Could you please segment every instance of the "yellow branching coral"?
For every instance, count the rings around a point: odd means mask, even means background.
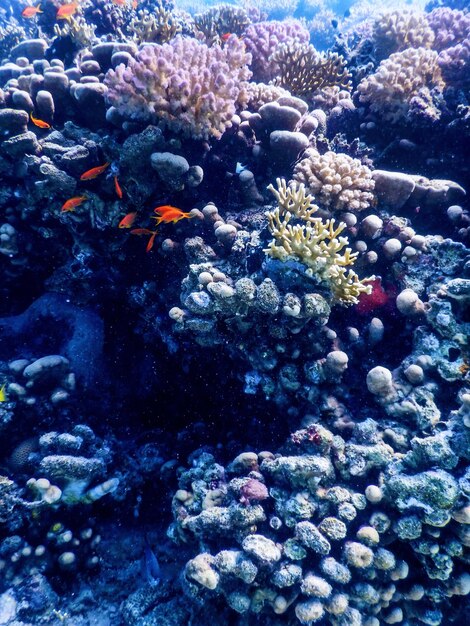
[[[305,186],[292,180],[288,187],[285,180],[277,178],[277,189],[270,184],[268,188],[276,198],[278,206],[267,212],[268,227],[273,238],[265,252],[269,256],[284,262],[290,259],[298,260],[308,267],[307,273],[317,276],[319,280],[327,284],[332,294],[334,301],[346,306],[357,303],[360,293],[371,293],[371,287],[350,268],[358,257],[348,246],[349,240],[341,234],[347,226],[342,222],[336,223],[334,219],[323,220],[314,216],[318,208],[314,203],[314,197],[306,193]]]
[[[347,90],[351,89],[351,77],[346,68],[346,62],[344,58],[336,53],[319,53],[313,45],[297,42],[293,44],[281,44],[270,59],[279,65],[280,71],[277,84],[289,90],[292,94],[302,96],[313,94],[322,88],[337,86]]]

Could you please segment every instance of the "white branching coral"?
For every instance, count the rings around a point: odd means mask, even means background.
[[[357,159],[352,158],[345,154],[329,151],[322,155],[316,149],[309,149],[304,152],[303,157],[294,168],[293,178],[306,186],[308,192],[312,193],[320,204],[325,208],[336,211],[350,211],[354,212],[361,211],[375,204],[374,185],[371,170]]]
[[[288,186],[285,180],[277,178],[277,189],[270,184],[268,188],[276,198],[278,206],[267,212],[268,227],[273,238],[265,252],[270,257],[285,262],[291,259],[299,261],[308,267],[307,271],[326,284],[332,293],[333,301],[346,306],[357,303],[360,293],[371,293],[371,286],[365,283],[370,279],[361,280],[351,268],[358,256],[348,246],[349,240],[341,234],[347,226],[342,222],[336,223],[334,219],[323,220],[313,216],[318,209],[314,202],[314,198],[306,192],[305,185],[292,181]]]

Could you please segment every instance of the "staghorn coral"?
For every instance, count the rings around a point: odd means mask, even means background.
[[[375,73],[361,80],[357,90],[359,101],[368,105],[370,112],[379,115],[382,120],[394,123],[406,121],[412,98],[419,96],[429,99],[433,90],[440,92],[444,87],[444,83],[439,65],[437,52],[423,48],[410,48],[401,52],[394,53],[387,59],[381,62]],[[433,106],[428,106],[426,112],[433,117],[439,116],[439,112],[433,110]]]
[[[232,33],[240,36],[245,30],[250,25],[251,21],[244,8],[231,5],[218,5],[194,16],[194,21],[197,29],[203,33],[208,43],[218,38],[227,33]]]
[[[250,62],[251,56],[245,52],[244,44],[235,36],[230,37],[223,48],[217,46],[210,48],[194,39],[178,36],[166,45],[144,46],[135,59],[129,60],[128,66],[120,65],[114,70],[109,70],[104,83],[109,87],[108,100],[123,117],[145,121],[161,121],[175,132],[180,132],[187,137],[199,138],[219,137],[231,124],[231,120],[238,107],[243,108],[246,102],[246,82],[251,74],[246,64]]]
[[[275,62],[280,67],[280,74],[276,81],[280,86],[289,90],[292,94],[302,96],[311,95],[322,89],[337,86],[348,91],[351,87],[350,75],[347,70],[344,58],[336,53],[320,53],[310,44],[295,42],[291,44],[281,44],[271,56],[270,60]]]
[[[375,21],[373,29],[373,36],[378,57],[382,59],[387,57],[392,53],[402,51],[408,48],[432,48],[434,40],[434,33],[428,22],[424,13],[420,13],[408,10],[396,10],[384,14]]]
[[[322,206],[331,210],[339,211],[343,210],[358,211],[366,209],[375,204],[374,183],[370,169],[362,164],[358,159],[354,159],[345,154],[338,154],[331,151],[321,154],[314,149],[308,149],[304,154],[302,159],[295,166],[293,176],[296,181],[304,184],[308,192],[313,194]]]
[[[252,57],[251,66],[254,80],[264,82],[268,82],[276,77],[279,71],[279,66],[272,58],[273,53],[277,50],[279,45],[284,43],[289,46],[293,46],[295,42],[304,43],[308,43],[310,35],[300,21],[296,20],[287,20],[282,22],[278,21],[261,22],[250,25],[246,30],[243,40],[246,46],[247,51],[251,53]]]
[[[134,41],[138,43],[152,42],[161,44],[169,41],[182,31],[182,27],[174,13],[166,8],[160,1],[152,14],[145,9],[138,12],[137,16],[131,21],[130,26]]]
[[[312,215],[319,209],[313,202],[313,197],[306,193],[305,184],[292,182],[288,187],[284,179],[277,179],[277,190],[271,185],[267,188],[274,194],[278,202],[278,206],[267,213],[269,230],[273,238],[265,252],[270,257],[284,261],[291,259],[298,259],[309,268],[311,272],[330,285],[334,301],[344,305],[356,304],[361,293],[370,293],[371,287],[361,280],[352,269],[346,270],[347,267],[353,265],[357,256],[348,246],[348,238],[340,236],[346,226],[342,221],[337,227],[334,219],[323,220]],[[301,222],[293,225],[289,222],[293,219]]]

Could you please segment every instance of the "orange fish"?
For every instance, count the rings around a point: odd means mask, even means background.
[[[68,4],[64,4],[60,6],[56,14],[56,19],[59,20],[64,19],[68,20],[74,15],[77,10],[78,6],[78,2],[73,2]]]
[[[123,198],[123,194],[122,189],[119,183],[117,176],[114,176],[114,183],[115,189],[117,196],[121,199]]]
[[[84,196],[79,196],[73,197],[66,201],[63,205],[61,209],[61,212],[66,212],[75,210],[75,208],[83,203],[87,198],[87,196],[83,195]]]
[[[170,205],[166,205],[159,207],[155,208],[154,211],[159,217],[151,217],[157,220],[156,224],[158,225],[161,223],[176,223],[182,219],[186,218],[190,219],[193,217],[195,217],[188,212],[184,212],[176,207]]]
[[[37,118],[31,113],[30,114],[30,118],[33,124],[38,127],[42,129],[50,129],[51,125],[47,122]]]
[[[28,6],[24,8],[21,14],[23,18],[29,18],[33,17],[38,13],[43,13],[40,9],[41,4],[37,6]]]
[[[221,34],[220,38],[222,42],[226,42],[232,34],[233,33],[226,33],[222,35]]]
[[[118,227],[122,229],[125,228],[130,228],[133,224],[137,215],[137,212],[131,212],[126,215],[119,223]],[[134,232],[133,234],[139,234]],[[144,234],[146,233],[141,233]]]
[[[150,252],[150,251],[153,247],[157,231],[153,231],[149,229],[143,228],[138,228],[131,231],[130,230],[130,234],[137,235],[151,235],[147,244],[146,248],[146,252]]]
[[[110,163],[106,162],[104,165],[98,166],[90,169],[85,172],[80,176],[80,180],[85,181],[94,179],[100,175],[109,167]]]
[[[138,4],[138,0],[132,0],[132,5],[131,5],[133,10],[135,10],[137,8]]]

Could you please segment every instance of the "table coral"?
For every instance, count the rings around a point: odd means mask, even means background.
[[[198,138],[220,137],[226,128],[230,127],[232,118],[238,108],[243,108],[246,100],[246,82],[251,74],[247,66],[252,57],[245,52],[245,46],[236,36],[230,37],[223,48],[217,46],[210,48],[194,39],[178,36],[166,45],[144,46],[134,59],[129,59],[128,66],[118,65],[115,70],[109,70],[105,82],[108,87],[107,99],[122,116],[143,121],[153,121],[162,120],[173,132],[180,132],[187,137]]]

